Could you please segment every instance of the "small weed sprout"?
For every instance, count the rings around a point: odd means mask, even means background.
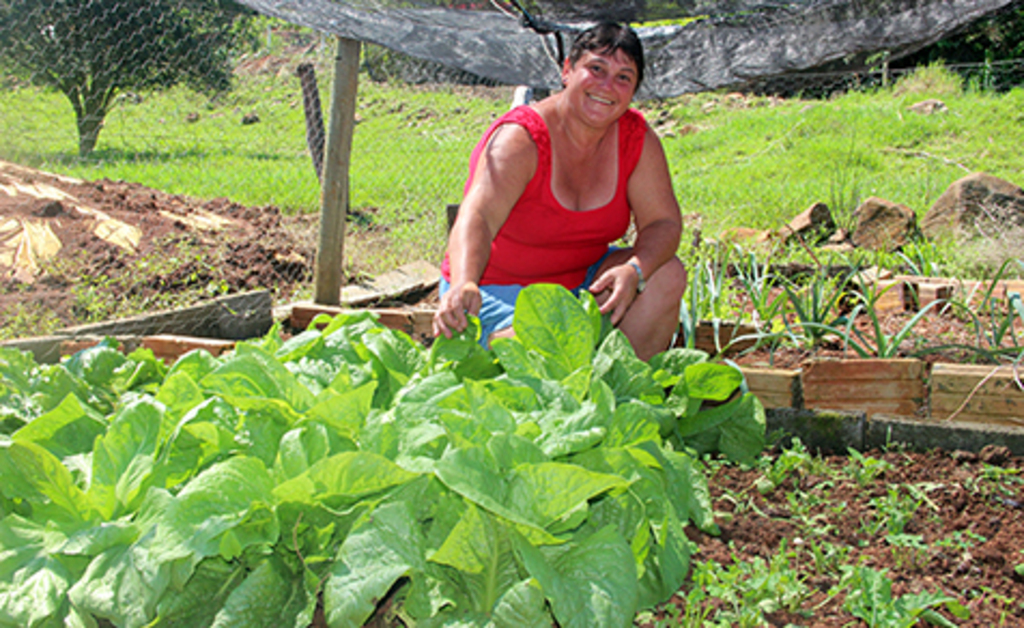
[[[941,593],[924,592],[916,594],[909,594],[894,598],[892,594],[892,581],[884,573],[865,566],[843,566],[844,574],[840,581],[839,589],[848,589],[844,605],[845,609],[874,628],[912,628],[922,619],[939,626],[956,626],[933,610],[937,606],[943,604],[956,615],[962,615],[967,610],[957,604],[954,598]],[[833,593],[838,594],[840,590],[833,589]]]
[[[928,547],[921,535],[913,534],[898,533],[885,536],[886,543],[890,546],[896,569],[908,569],[914,571],[922,570],[928,559]]]
[[[991,600],[999,606],[1000,612],[999,626],[1004,626],[1008,617],[1013,611],[1012,606],[1015,600],[1013,598],[1003,595],[989,587],[984,586],[979,588],[984,597]]]
[[[701,613],[694,610],[694,615],[704,618],[703,626],[712,625],[751,627],[766,625],[765,614],[785,610],[792,613],[805,613],[801,609],[803,603],[810,597],[811,590],[789,560],[797,555],[789,549],[784,541],[769,563],[759,557],[750,562],[735,561],[727,568],[713,561],[693,564],[693,591],[704,591],[698,602],[710,608],[717,601],[724,607],[710,618],[706,610]],[[691,614],[688,601],[687,616]]]
[[[936,546],[951,549],[962,552],[967,551],[978,545],[987,541],[987,537],[981,535],[969,530],[956,530],[949,536],[937,541]]]
[[[875,508],[876,516],[865,524],[865,532],[871,536],[876,535],[884,529],[890,534],[902,534],[924,501],[912,495],[903,493],[898,485],[892,484],[888,488],[885,496],[872,499],[870,503]]]
[[[769,463],[762,476],[754,484],[762,494],[770,493],[783,483],[787,478],[803,473],[808,473],[814,466],[814,459],[799,438],[793,438],[791,445],[783,450],[774,461]],[[794,480],[794,484],[799,484],[798,477]]]
[[[860,452],[852,448],[848,448],[848,455],[850,462],[845,466],[844,471],[852,477],[858,486],[862,487],[866,487],[872,484],[877,478],[888,470],[892,469],[893,465],[887,461],[870,456],[866,456]]]

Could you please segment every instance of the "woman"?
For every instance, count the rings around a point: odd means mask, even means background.
[[[646,360],[668,347],[678,326],[679,306],[686,280],[685,269],[675,256],[681,236],[681,217],[659,138],[629,105],[644,75],[642,44],[629,27],[604,22],[578,35],[562,70],[563,90],[539,103],[514,109],[491,126],[471,156],[469,177],[442,268],[441,301],[433,322],[435,336],[465,330],[467,313],[480,316],[485,347],[495,337],[510,336],[516,295],[525,285],[555,282],[575,291],[589,289],[605,314],[628,336],[639,358]],[[620,249],[608,246],[623,236],[632,217],[637,226],[634,247]]]

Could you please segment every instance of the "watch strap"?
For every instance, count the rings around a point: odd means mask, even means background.
[[[633,261],[629,261],[628,264],[636,271],[639,281],[637,287],[637,293],[642,293],[646,285],[646,282],[642,271],[639,265]]]

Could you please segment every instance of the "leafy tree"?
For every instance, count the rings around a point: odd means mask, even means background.
[[[900,67],[913,67],[919,65],[925,65],[938,61],[949,63],[978,63],[1017,59],[1024,56],[1024,6],[1017,3],[1006,9],[984,17],[972,23],[956,34],[924,48],[913,55],[901,59],[899,63]]]
[[[255,41],[251,20],[253,12],[230,0],[0,0],[0,61],[7,70],[40,85],[54,87],[65,95],[74,109],[79,137],[79,155],[86,156],[94,149],[104,120],[119,92],[173,86],[181,81],[200,91],[220,91],[230,87],[231,53],[243,44]]]

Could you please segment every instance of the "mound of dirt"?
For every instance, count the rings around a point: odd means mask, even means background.
[[[164,193],[137,184],[104,180],[85,182],[0,161],[0,324],[5,338],[41,335],[66,326],[193,304],[205,298],[260,288],[272,289],[275,300],[288,300],[298,287],[311,281],[316,248],[316,216],[284,216],[276,207],[246,207],[222,198],[206,201]]]

